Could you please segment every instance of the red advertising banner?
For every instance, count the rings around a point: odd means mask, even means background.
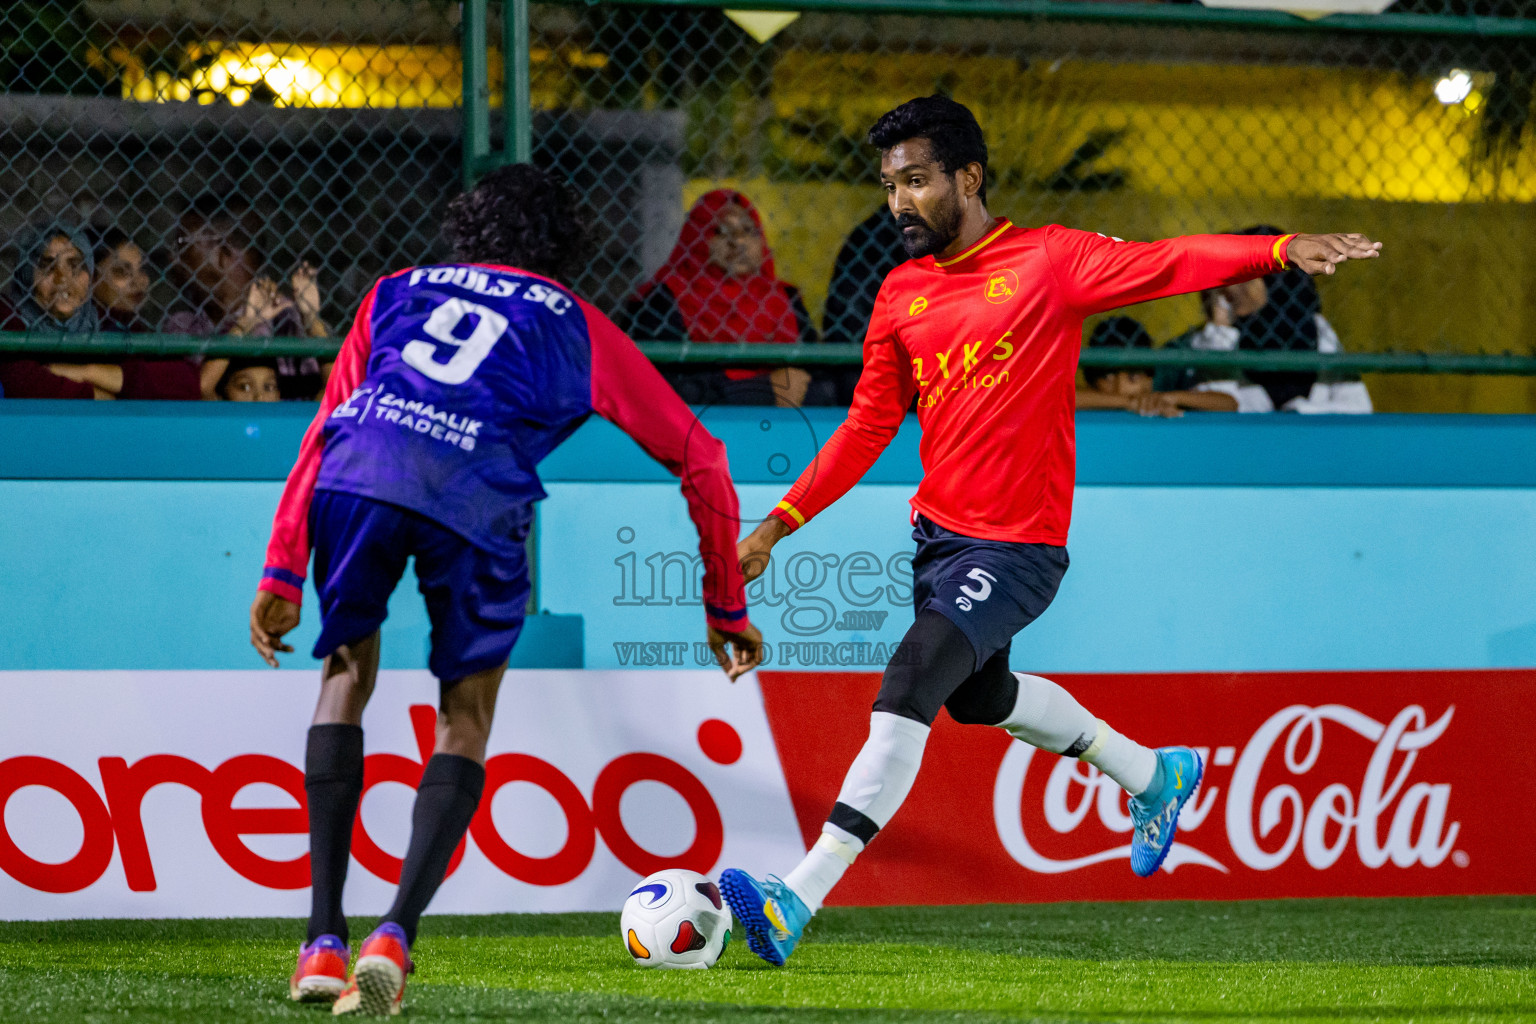
[[[1131,825],[1123,792],[1094,767],[1016,743],[998,729],[956,725],[942,713],[928,744],[921,774],[906,803],[832,895],[833,904],[868,905],[1150,899],[1429,895],[1536,892],[1536,737],[1528,725],[1536,700],[1536,671],[1455,671],[1114,675],[1054,676],[1096,714],[1138,742],[1194,746],[1207,763],[1202,787],[1181,815],[1178,841],[1161,872],[1146,880],[1135,877],[1127,865]],[[849,765],[865,739],[878,675],[761,672],[764,700],[795,812],[807,845],[817,836]]]

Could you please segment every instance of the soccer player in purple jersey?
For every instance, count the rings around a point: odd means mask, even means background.
[[[252,645],[273,668],[284,636],[299,623],[302,587],[312,548],[322,627],[313,654],[324,659],[319,699],[307,742],[305,782],[310,830],[313,910],[289,990],[294,1000],[334,1000],[333,1013],[399,1014],[417,926],[478,806],[497,690],[523,622],[530,593],[525,547],[535,502],[545,497],[535,467],[593,412],[614,423],[678,476],[700,538],[708,643],[732,680],[761,661],[761,635],[748,620],[737,558],[737,503],[723,444],[708,433],[625,334],[562,284],[580,264],[585,249],[575,196],[559,179],[527,164],[498,169],[450,204],[444,228],[455,262],[405,269],[379,280],[363,300],[281,499],[250,623]],[[421,777],[396,901],[360,950],[351,978],[342,893],[364,777],[362,715],[375,683],[386,604],[411,556],[432,625],[430,667],[442,688],[435,749]]]

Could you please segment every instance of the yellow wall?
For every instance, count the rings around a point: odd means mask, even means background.
[[[1444,105],[1433,96],[1434,80],[1384,71],[1212,64],[1165,66],[1069,60],[1021,65],[1009,58],[931,55],[819,54],[792,52],[781,57],[774,71],[773,100],[777,116],[803,118],[811,111],[833,121],[850,137],[859,138],[877,116],[906,99],[942,87],[974,110],[988,134],[995,172],[1004,179],[1036,180],[1060,166],[1092,130],[1117,130],[1126,134],[1102,163],[1127,170],[1137,191],[1210,198],[1306,196],[1420,202],[1451,202],[1498,197],[1522,202],[1536,198],[1536,155],[1530,146],[1502,173],[1476,168],[1471,158],[1482,93],[1476,89],[1462,104]],[[815,156],[816,141],[801,139],[802,159]]]

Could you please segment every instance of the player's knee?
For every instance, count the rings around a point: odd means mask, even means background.
[[[944,705],[952,719],[961,724],[994,725],[1004,721],[1012,709],[1012,703],[1004,701],[994,694],[961,688]]]
[[[885,670],[873,710],[896,715],[931,726],[947,693],[934,675],[938,666],[931,657],[923,657],[921,647],[904,641]]]
[[[940,702],[925,698],[920,688],[908,679],[893,680],[888,670],[873,706],[874,711],[892,714],[931,726],[936,717]]]
[[[1017,699],[1018,681],[1008,668],[1005,651],[1002,656],[991,659],[979,670],[960,685],[944,704],[952,719],[961,724],[996,725],[1005,721],[1012,712]]]
[[[992,724],[988,719],[985,708],[973,698],[956,693],[945,703],[945,707],[953,721],[962,724],[979,724],[983,725]]]
[[[326,688],[344,692],[353,697],[367,698],[372,692],[376,679],[374,664],[360,644],[347,644],[339,647],[327,657],[323,667],[322,682]]]

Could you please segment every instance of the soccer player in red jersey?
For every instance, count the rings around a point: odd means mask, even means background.
[[[1249,280],[1290,266],[1331,275],[1346,260],[1378,257],[1381,245],[1361,235],[1191,236],[1143,244],[1053,225],[1028,230],[991,215],[985,206],[986,143],[973,114],[954,100],[935,96],[910,101],[880,117],[868,137],[882,152],[881,177],[908,256],[882,283],[864,342],[863,369],[848,416],[771,515],[737,548],[748,581],[761,574],[776,542],[807,523],[854,486],[892,440],[915,397],[924,477],[912,501],[915,621],[885,672],[864,747],[856,757],[819,840],[786,878],[761,881],[733,868],[721,875],[722,890],[746,928],[750,949],[771,963],[782,964],[832,887],[903,802],[917,776],[929,730],[941,706],[958,722],[993,725],[1038,748],[1089,762],[1129,792],[1134,828],[1129,860],[1136,875],[1151,875],[1169,854],[1179,811],[1199,783],[1204,765],[1189,747],[1147,748],[1113,730],[1053,681],[1008,669],[1010,639],[1048,607],[1068,566],[1066,547],[1075,475],[1075,379],[1085,317],[1117,307]]]

